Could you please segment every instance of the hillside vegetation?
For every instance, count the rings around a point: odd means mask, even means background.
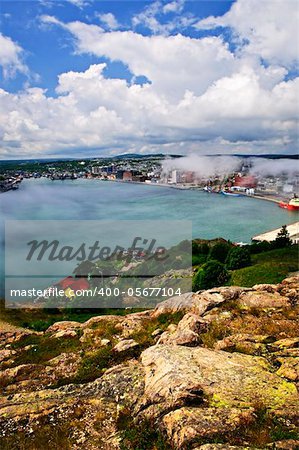
[[[193,291],[197,291],[203,289],[207,289],[222,285],[235,285],[239,286],[250,287],[260,283],[268,283],[273,284],[281,282],[286,276],[299,270],[298,264],[299,246],[291,242],[285,228],[283,226],[276,239],[272,242],[267,242],[255,243],[241,247],[235,245],[228,241],[221,239],[209,241],[197,240],[193,241],[192,249],[193,253],[192,257],[193,273]]]
[[[254,255],[252,255],[252,265],[244,268],[233,271],[231,275],[230,284],[235,285],[250,287],[256,284],[268,283],[273,284],[281,282],[289,273],[296,272],[298,271],[298,245],[293,245],[295,246],[280,249],[276,249],[266,252]]]

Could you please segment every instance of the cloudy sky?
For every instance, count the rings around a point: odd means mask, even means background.
[[[65,0],[8,1],[2,0],[0,12],[0,158],[85,157],[133,152],[144,153],[154,152],[187,154],[240,153],[294,153],[298,152],[299,58],[298,42],[299,4],[297,0],[186,1],[182,0],[150,1],[115,1]]]

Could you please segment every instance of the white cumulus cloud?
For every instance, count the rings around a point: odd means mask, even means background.
[[[288,67],[278,56],[277,45],[266,65],[261,62],[261,50],[253,50],[254,39],[244,25],[238,24],[244,31],[238,34],[239,40],[248,35],[247,44],[235,52],[222,36],[208,36],[197,38],[181,35],[157,34],[146,36],[134,31],[105,31],[107,23],[101,26],[80,21],[64,22],[50,15],[41,17],[41,21],[49,26],[59,27],[71,35],[75,53],[92,55],[99,61],[82,71],[69,71],[59,74],[55,95],[51,96],[41,88],[27,88],[15,94],[0,90],[0,124],[1,154],[3,158],[9,153],[15,157],[51,154],[55,149],[60,155],[94,154],[102,151],[106,153],[136,152],[199,153],[295,153],[298,148],[298,115],[299,78],[289,74]],[[132,80],[109,78],[109,63],[115,61],[123,63],[132,74]],[[211,18],[199,26],[212,27],[219,19],[229,21],[226,14],[220,18]],[[177,1],[162,4],[172,9],[182,7],[183,3]],[[237,0],[227,14],[233,14],[233,8],[245,8],[241,0]],[[20,63],[21,47],[16,48],[16,61]],[[276,21],[276,17],[269,15],[269,22],[264,18],[265,25]],[[138,84],[139,76],[146,77],[146,83]],[[259,18],[253,24],[258,29]],[[164,13],[172,16],[172,10]]]
[[[99,18],[103,25],[105,25],[108,29],[109,30],[115,30],[119,28],[120,26],[115,16],[111,13],[107,13],[105,14],[97,14],[98,19]]]
[[[222,16],[211,16],[197,22],[194,26],[199,29],[212,29],[218,27],[228,27],[232,28],[235,34],[235,38],[244,51],[248,53],[257,55],[269,62],[273,64],[281,64],[287,67],[290,67],[298,63],[299,43],[298,29],[299,17],[299,3],[295,0],[237,0],[228,12]]]
[[[28,69],[26,65],[22,62],[23,49],[15,42],[11,38],[0,33],[0,65],[2,68],[4,78],[13,77],[17,72],[21,72],[28,75]]]

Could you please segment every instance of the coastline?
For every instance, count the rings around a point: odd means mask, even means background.
[[[283,197],[278,197],[274,198],[266,196],[260,195],[262,194],[257,195],[253,195],[247,196],[246,194],[240,193],[239,193],[241,196],[253,198],[260,200],[263,200],[272,202],[278,204],[282,201],[287,201],[287,199]]]
[[[149,183],[134,181],[112,180],[106,180],[108,181],[120,183],[130,184],[134,184],[150,186],[164,187],[169,188],[181,190],[193,190],[204,191],[203,187],[181,185],[164,183]],[[268,196],[260,194],[260,193],[256,195],[246,195],[245,193],[239,192],[238,193],[239,195],[247,198],[247,197],[255,199],[269,201],[278,204],[282,201],[289,201],[288,197],[278,196],[275,197],[275,198]]]
[[[148,186],[161,187],[174,189],[181,190],[185,190],[204,191],[203,187],[186,185],[171,184],[165,183],[148,183],[137,181],[131,181],[106,179],[106,180],[94,177],[86,178],[86,180],[98,180],[108,182],[120,183],[125,184],[132,184]],[[288,202],[289,198],[285,196],[274,196],[276,197],[260,194],[262,193],[251,195],[247,195],[242,192],[238,192],[239,195],[243,197],[247,197],[255,199],[267,201],[278,204],[282,201],[284,202]],[[212,192],[217,194],[219,192]],[[56,180],[59,181],[61,180]]]
[[[100,180],[103,181],[114,182],[118,183],[127,184],[133,184],[149,186],[153,186],[171,188],[181,190],[201,190],[200,188],[185,186],[173,185],[166,183],[149,183],[137,181],[132,181],[116,180],[112,180],[108,179],[110,180]]]

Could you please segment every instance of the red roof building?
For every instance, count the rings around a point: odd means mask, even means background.
[[[57,284],[57,286],[61,287],[64,291],[68,288],[69,288],[75,291],[80,290],[84,290],[89,288],[89,282],[84,278],[74,278],[70,276],[60,280]]]
[[[257,184],[257,181],[255,177],[251,175],[247,175],[245,176],[235,176],[234,185],[235,186],[237,186],[247,188],[255,188]]]
[[[67,277],[61,280],[56,284],[64,290],[71,286],[72,282],[73,284],[74,278],[70,276]]]

